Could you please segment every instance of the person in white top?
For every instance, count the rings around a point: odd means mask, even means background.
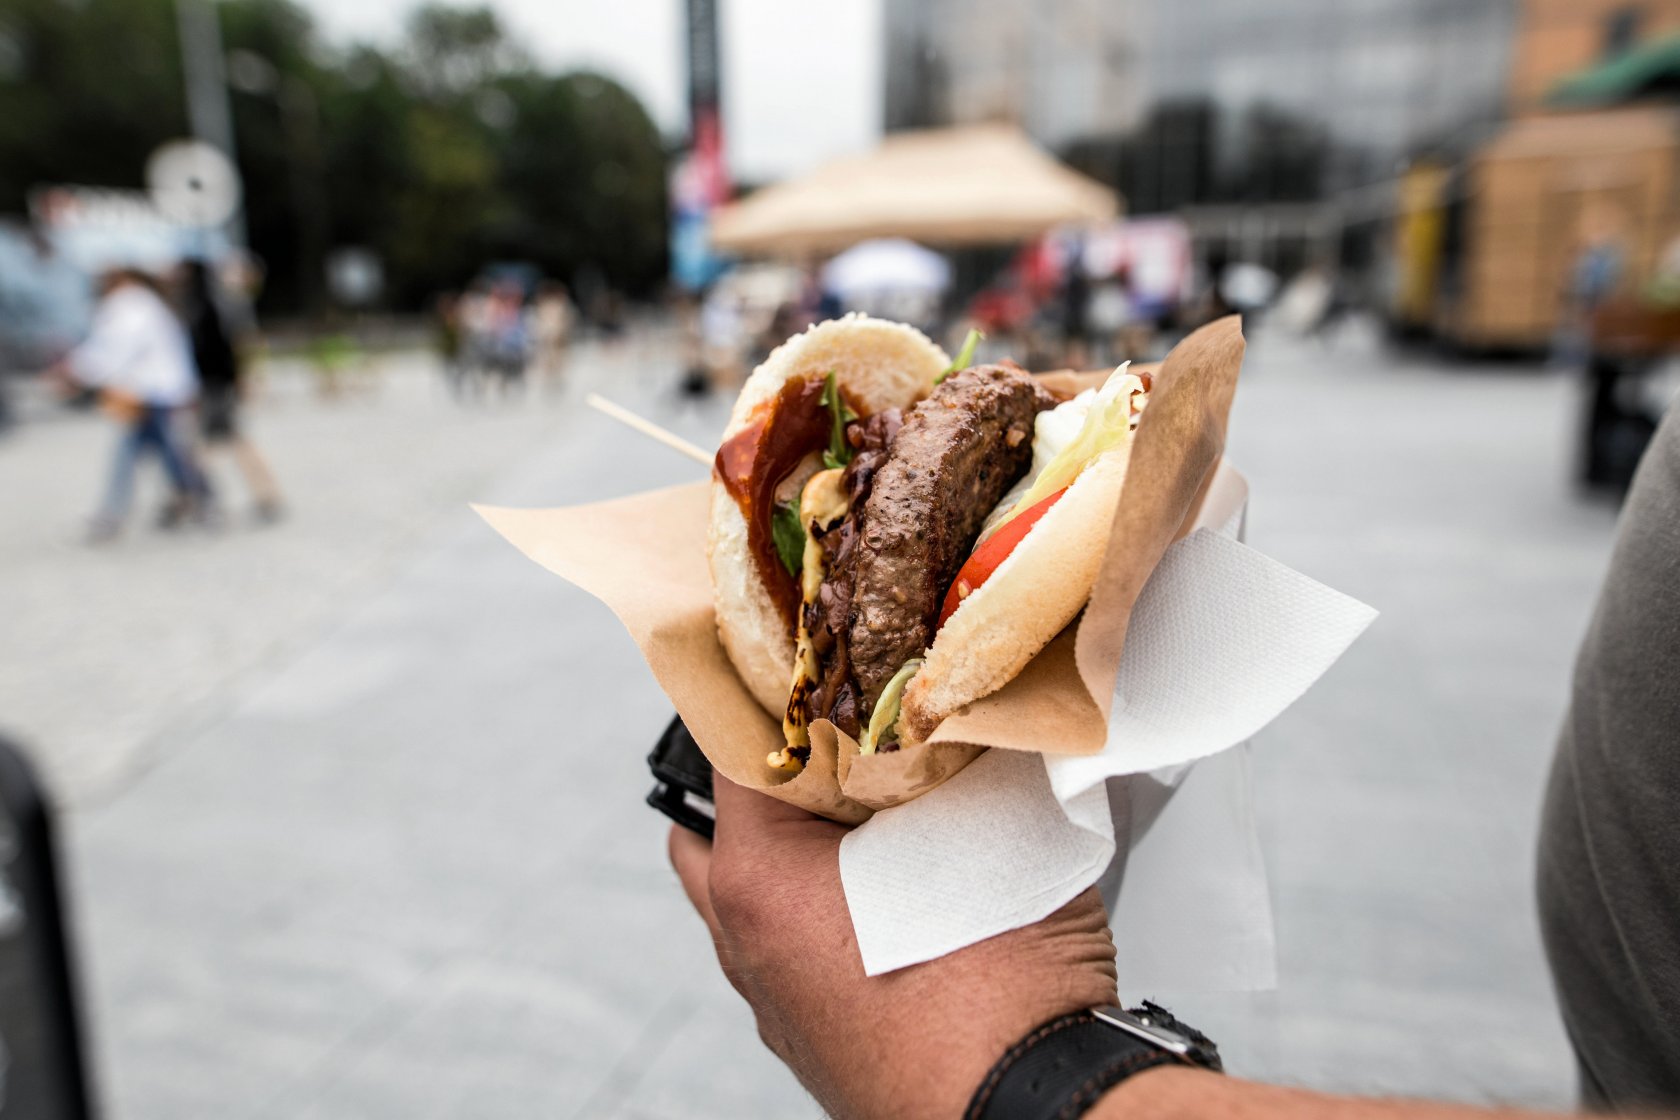
[[[144,273],[130,269],[116,269],[100,277],[100,297],[87,338],[67,355],[58,370],[68,381],[99,391],[102,407],[123,425],[104,500],[89,533],[94,541],[111,538],[121,529],[131,503],[135,468],[140,456],[149,450],[157,455],[175,492],[163,518],[165,526],[208,513],[209,489],[179,425],[198,395],[198,383],[184,327]]]
[[[532,312],[532,331],[538,375],[548,392],[560,389],[560,380],[565,366],[569,341],[576,314],[564,284],[547,281],[540,290]]]

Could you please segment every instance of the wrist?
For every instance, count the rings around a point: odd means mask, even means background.
[[[1044,990],[1025,997],[1019,992],[998,991],[982,978],[969,985],[964,999],[952,999],[949,991],[935,1004],[944,1008],[942,1027],[918,1021],[911,1036],[882,1039],[891,1052],[882,1055],[877,1070],[890,1073],[873,1083],[878,1097],[857,1111],[859,1116],[956,1119],[963,1114],[978,1087],[1001,1056],[1042,1022],[1099,1005],[1102,999],[1080,1000]]]
[[[1082,1120],[1170,1120],[1175,1117],[1194,1117],[1207,1115],[1208,1094],[1228,1084],[1228,1080],[1208,1071],[1179,1066],[1161,1066],[1142,1072],[1119,1083],[1101,1097]]]
[[[830,1067],[828,1085],[820,1068],[808,1069],[791,1054],[782,1055],[797,1072],[814,1075],[806,1084],[836,1120],[874,1120],[886,1117],[907,1120],[958,1120],[991,1067],[1019,1040],[1043,1022],[1113,1001],[1112,982],[1082,983],[1065,968],[1024,968],[977,946],[946,958],[876,979],[883,986],[868,1003],[893,1010],[885,1019],[859,1026],[867,1033],[839,1050],[845,1054],[844,1066]]]
[[[966,1120],[1065,1120],[1099,1114],[1098,1104],[1117,1088],[1158,1069],[1222,1071],[1218,1050],[1211,1040],[1158,1005],[1146,1001],[1132,1010],[1111,1006],[1061,1015],[1038,1025],[1005,1051],[979,1084],[962,1116]],[[1111,1115],[1115,1104],[1100,1110]]]

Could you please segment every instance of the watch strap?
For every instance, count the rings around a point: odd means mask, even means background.
[[[1165,1064],[1189,1064],[1182,1057],[1125,1032],[1087,1011],[1066,1015],[1039,1026],[1009,1049],[987,1074],[969,1104],[963,1120],[1076,1120],[1112,1087],[1141,1071]]]

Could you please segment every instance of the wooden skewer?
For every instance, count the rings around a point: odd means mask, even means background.
[[[586,403],[601,412],[709,468],[713,465],[714,455],[677,435],[597,394],[592,392],[586,395]]]

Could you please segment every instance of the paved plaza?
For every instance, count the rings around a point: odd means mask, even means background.
[[[559,391],[456,404],[422,354],[381,358],[328,399],[305,370],[278,362],[250,422],[291,499],[290,517],[269,528],[245,523],[232,473],[221,471],[231,515],[222,530],[162,534],[139,522],[114,545],[88,549],[77,536],[99,487],[112,434],[96,416],[34,410],[0,441],[0,727],[31,746],[65,813],[72,901],[104,1104],[114,1118],[803,1118],[818,1110],[759,1043],[665,863],[663,823],[639,804],[648,784],[643,757],[670,710],[608,610],[513,553],[466,506],[569,504],[697,478],[698,467],[580,405],[594,388],[706,446],[716,441],[728,404],[680,399],[674,349],[653,335],[615,350],[582,349]],[[1278,919],[1280,989],[1268,994],[1153,993],[1221,1041],[1232,1073],[1332,1089],[1566,1107],[1573,1074],[1541,959],[1530,886],[1539,798],[1571,665],[1612,540],[1614,508],[1576,497],[1567,481],[1576,387],[1565,378],[1522,365],[1462,366],[1390,354],[1355,332],[1327,347],[1262,336],[1253,346],[1232,423],[1231,458],[1251,479],[1250,544],[1384,612],[1344,661],[1255,742],[1253,770]]]

